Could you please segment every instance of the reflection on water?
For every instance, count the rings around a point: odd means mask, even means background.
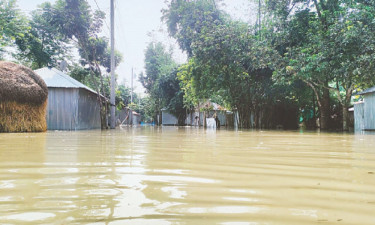
[[[375,224],[375,135],[363,135],[266,131],[235,131],[169,127],[163,128],[148,127],[113,131],[53,132],[42,134],[0,134],[0,224],[172,224],[210,224],[233,225],[266,224],[312,224],[316,223],[335,224]]]

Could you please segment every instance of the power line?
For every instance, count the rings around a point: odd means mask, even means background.
[[[119,43],[124,43],[125,45],[126,41],[124,29],[122,22],[122,20],[117,18],[120,18],[118,17],[117,16],[116,24],[115,24],[118,31],[119,31],[118,33],[122,41]],[[119,8],[118,9],[117,4],[115,4],[115,13],[116,11],[117,15],[120,15]],[[121,45],[122,47],[124,46],[122,45]]]

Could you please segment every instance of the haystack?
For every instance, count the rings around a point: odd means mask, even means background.
[[[0,132],[41,132],[46,131],[47,127],[46,122],[46,110],[48,94],[48,90],[44,81],[30,69],[24,66],[9,62],[0,61]]]

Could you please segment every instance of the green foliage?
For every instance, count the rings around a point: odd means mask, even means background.
[[[374,25],[374,8],[369,6],[368,1],[360,1],[356,4],[351,1],[314,1],[313,5],[308,4],[300,5],[300,8],[294,13],[289,13],[283,26],[278,27],[279,33],[278,46],[283,46],[283,51],[279,51],[283,56],[284,61],[275,73],[275,78],[279,81],[285,81],[297,79],[301,79],[316,91],[318,101],[322,98],[321,91],[327,89],[334,93],[335,97],[342,106],[343,120],[343,128],[347,129],[347,119],[346,112],[351,103],[351,99],[353,91],[370,83],[374,83],[373,74],[375,72],[373,62],[375,46]],[[279,15],[277,9],[274,15]],[[327,94],[325,98],[330,98]],[[305,3],[308,1],[300,1]]]
[[[80,62],[83,67],[89,69],[89,78],[84,78],[89,86],[104,96],[109,96],[110,76],[104,72],[106,71],[110,71],[110,56],[108,48],[108,42],[107,38],[99,36],[105,15],[104,12],[91,10],[90,6],[86,0],[57,0],[53,7],[53,14],[51,23],[64,38],[66,38],[75,43],[78,48],[81,58]],[[98,98],[101,103],[101,110],[102,128],[106,127],[108,123],[106,121],[107,107],[102,107],[105,105],[102,98]],[[117,53],[115,59],[116,67],[122,59],[121,54]],[[78,71],[77,76],[85,75],[86,74]]]
[[[24,37],[25,32],[27,32],[30,28],[27,22],[27,18],[21,13],[16,4],[16,0],[0,0],[0,58],[5,51],[4,47],[14,44],[16,39],[20,39]]]
[[[183,124],[185,119],[183,100],[183,93],[180,88],[177,78],[177,65],[173,60],[171,54],[166,51],[164,46],[160,43],[150,43],[147,48],[145,54],[145,74],[140,74],[140,81],[149,95],[148,101],[150,105],[151,110],[146,111],[155,120],[158,114],[160,114],[162,108],[166,108],[179,119],[179,124]]]
[[[168,9],[163,11],[163,19],[167,22],[168,30],[171,36],[177,39],[178,44],[183,51],[186,51],[189,56],[193,55],[192,45],[194,41],[200,34],[204,29],[212,28],[217,25],[223,24],[222,12],[219,12],[214,2],[214,1],[205,0],[193,1],[176,0],[172,0],[169,5]]]
[[[169,25],[173,25],[169,30],[171,35],[177,37],[181,48],[189,53],[190,58],[189,62],[181,67],[178,74],[184,94],[184,102],[186,106],[195,105],[204,99],[212,99],[216,96],[223,101],[225,105],[238,110],[240,117],[240,127],[250,127],[250,112],[258,110],[264,102],[270,102],[275,101],[271,94],[274,90],[271,78],[273,65],[280,60],[279,54],[267,42],[260,39],[253,28],[247,24],[231,20],[228,16],[219,10],[209,1],[198,0],[196,1],[180,1],[172,2],[170,9],[166,11],[165,17]]]
[[[119,84],[116,91],[116,101],[117,109],[121,109],[124,108],[130,104],[131,100],[131,92],[130,88],[129,88],[122,84]]]
[[[103,23],[103,20],[105,16],[104,12],[98,11],[92,11],[87,1],[85,0],[58,0],[53,6],[53,15],[50,22],[64,38],[66,38],[72,41],[77,45],[81,58],[80,63],[84,68],[88,68],[89,74],[79,69],[73,72],[74,76],[84,80],[86,84],[104,96],[109,96],[110,82],[110,76],[105,72],[110,72],[110,51],[108,47],[108,39],[104,37],[99,37]],[[118,52],[115,53],[115,67],[122,61],[122,55]],[[101,116],[105,118],[105,111]]]
[[[200,82],[197,83],[195,77],[199,78],[199,74],[203,73],[204,71],[203,69],[195,59],[196,58],[191,58],[187,63],[181,66],[180,67],[177,76],[180,81],[180,86],[183,92],[184,92],[183,101],[186,108],[191,108],[197,106],[200,102],[201,99],[205,99],[208,95],[209,94],[204,91],[207,89],[199,88],[198,85]]]
[[[152,94],[156,94],[159,90],[157,85],[158,79],[162,76],[164,76],[169,73],[178,65],[174,62],[170,53],[168,53],[162,43],[155,43],[151,42],[148,46],[145,53],[145,66],[146,74],[141,74],[139,79],[142,84],[146,89],[148,93]]]
[[[153,111],[155,107],[154,108],[154,103],[152,99],[148,95],[147,97],[139,98],[137,102],[139,103],[136,106],[135,110],[141,114],[141,121],[147,122],[148,123],[153,122],[155,121],[152,115],[153,115],[154,111]]]
[[[92,11],[87,1],[85,0],[58,0],[53,7],[53,16],[50,23],[57,29],[60,34],[76,43],[81,57],[82,58],[81,63],[89,67],[92,73],[97,73],[101,76],[101,66],[108,72],[110,71],[110,53],[108,45],[108,39],[104,37],[99,37],[98,35],[101,31],[101,29],[105,16],[104,12],[96,10],[97,11]],[[115,62],[116,66],[122,61],[122,55],[118,52],[115,53]]]
[[[89,78],[90,71],[77,64],[74,64],[70,69],[70,76],[80,82],[86,84],[86,85],[91,87],[92,85],[92,84],[90,85],[87,79]]]
[[[23,37],[16,38],[16,44],[20,52],[14,56],[17,59],[31,65],[31,68],[36,69],[49,65],[56,65],[56,62],[65,58],[70,58],[67,55],[69,49],[67,45],[69,41],[62,36],[51,22],[53,19],[53,7],[49,2],[41,4],[38,9],[32,12],[32,19],[29,21],[30,29],[25,32]]]
[[[186,116],[186,111],[183,103],[183,96],[184,94],[180,87],[179,80],[178,82],[177,75],[177,69],[175,69],[175,70],[169,73],[165,76],[160,77],[159,80],[159,87],[161,91],[161,97],[163,100],[164,105],[167,110],[178,118],[178,122],[180,125],[184,125]]]
[[[90,7],[90,6],[86,0],[57,0],[54,6],[54,17],[52,23],[52,25],[56,26],[60,33],[64,35],[68,38],[76,38],[79,45],[83,46],[88,42],[84,43],[83,41],[87,41],[90,37],[95,37],[101,30],[105,13],[97,10],[93,12]]]

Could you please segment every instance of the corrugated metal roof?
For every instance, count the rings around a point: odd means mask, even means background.
[[[367,89],[357,94],[362,95],[370,93],[375,92],[375,85],[374,87]]]
[[[35,71],[45,82],[47,86],[47,87],[64,88],[82,88],[94,93],[97,94],[97,92],[96,92],[85,85],[74,79],[68,75],[59,70],[52,68],[45,67],[40,69],[35,70]]]
[[[203,108],[210,108],[212,105],[212,109],[215,110],[226,110],[225,108],[218,104],[210,101],[211,100],[207,100],[204,104],[203,102]]]

